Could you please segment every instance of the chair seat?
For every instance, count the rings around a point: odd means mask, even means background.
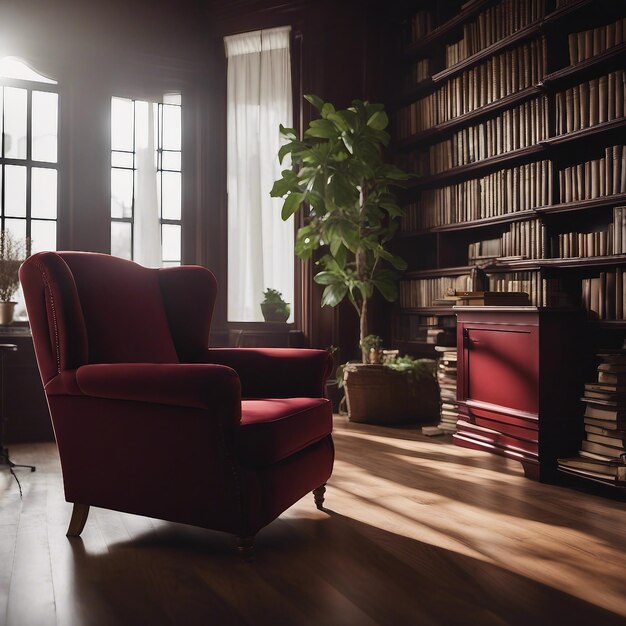
[[[259,466],[267,466],[282,460],[331,434],[332,428],[332,405],[329,400],[322,398],[280,398],[278,399],[243,400],[241,424],[239,431],[239,447],[240,461],[246,465]]]

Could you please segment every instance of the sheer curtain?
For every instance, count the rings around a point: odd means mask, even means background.
[[[277,156],[281,143],[279,124],[292,127],[292,97],[289,41],[291,28],[286,27],[246,33],[225,38],[226,53],[228,60],[227,92],[227,160],[228,221],[228,321],[262,321],[260,306],[264,290],[269,287],[281,291],[285,300],[294,305],[294,276],[293,223],[281,220],[282,200],[271,198],[269,193],[282,168],[290,166],[284,162],[280,167]]]
[[[158,267],[162,266],[161,253],[160,225],[157,192],[157,176],[155,142],[155,112],[156,104],[142,101],[135,101],[135,138],[136,160],[135,201],[133,256],[134,260],[147,267]]]

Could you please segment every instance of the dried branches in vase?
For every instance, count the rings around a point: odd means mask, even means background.
[[[19,287],[18,269],[27,256],[27,239],[17,239],[10,231],[5,230],[0,233],[0,325],[8,325],[12,323],[13,319],[13,314],[16,303],[11,300]]]

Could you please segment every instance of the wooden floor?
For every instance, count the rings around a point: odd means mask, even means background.
[[[12,626],[64,625],[283,625],[296,624],[325,625],[549,625],[553,624],[597,626],[626,623],[626,505],[564,488],[539,484],[525,479],[517,463],[453,446],[449,438],[423,438],[418,428],[400,429],[351,424],[343,417],[336,417],[336,466],[326,494],[327,512],[315,510],[312,496],[304,499],[259,534],[255,562],[245,565],[234,552],[234,539],[224,534],[93,508],[81,539],[69,540],[64,536],[72,507],[64,501],[58,458],[53,444],[12,445],[13,461],[37,464],[37,473],[20,472],[24,500],[7,471],[0,471],[0,623]]]

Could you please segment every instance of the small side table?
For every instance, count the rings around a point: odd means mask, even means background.
[[[7,420],[5,413],[4,372],[4,360],[7,353],[17,351],[17,344],[12,344],[2,343],[0,346],[0,466],[4,465],[8,466],[9,470],[16,480],[20,489],[21,495],[21,487],[17,478],[14,472],[14,468],[27,468],[32,472],[36,471],[36,467],[31,465],[23,465],[14,463],[10,458],[8,449],[4,446],[4,438],[5,424]]]

